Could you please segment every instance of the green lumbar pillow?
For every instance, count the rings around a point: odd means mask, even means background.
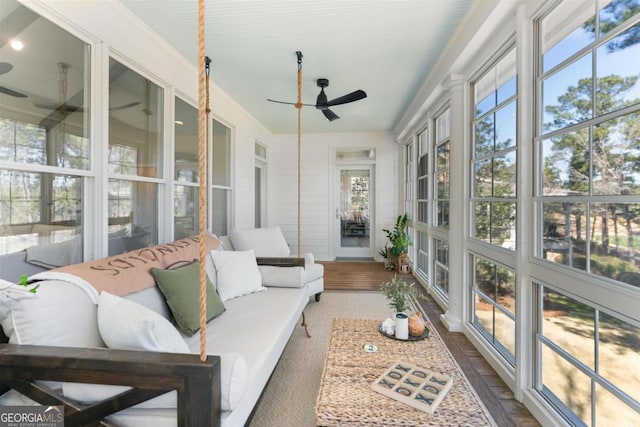
[[[177,327],[185,334],[190,336],[194,334],[200,329],[199,296],[200,291],[199,282],[199,260],[181,267],[172,269],[163,269],[151,268],[150,271],[164,296],[176,322]],[[206,319],[208,321],[222,314],[225,310],[224,305],[212,284],[207,277],[207,295],[206,300],[207,314]]]

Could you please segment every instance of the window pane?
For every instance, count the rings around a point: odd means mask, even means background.
[[[490,243],[491,214],[491,202],[475,202],[474,205],[475,206],[474,211],[475,216],[474,227],[475,225],[474,233],[474,237],[487,243]]]
[[[90,127],[91,74],[88,66],[91,62],[91,53],[89,45],[13,0],[2,0],[2,43],[0,47],[0,56],[3,67],[0,97],[0,159],[24,163],[90,170],[90,145],[89,141]],[[24,43],[25,49],[18,51],[14,50],[8,40],[15,35]]]
[[[512,151],[508,153],[500,156],[495,156],[493,160],[493,196],[497,198],[516,198],[516,153]]]
[[[515,250],[515,219],[516,206],[515,202],[491,202],[491,235],[490,239],[492,244]]]
[[[215,189],[214,187],[212,194],[212,202],[211,223],[210,228],[213,233],[220,236],[227,235],[229,231],[228,227],[230,191],[223,189]]]
[[[554,131],[589,119],[593,117],[592,104],[592,58],[591,54],[587,54],[543,81],[543,124],[544,132]]]
[[[475,158],[480,158],[486,156],[494,151],[494,138],[495,134],[494,121],[494,115],[490,114],[475,124]]]
[[[542,38],[541,49],[544,73],[548,71],[586,46],[594,40],[594,30],[595,2],[589,1],[576,2],[572,1],[561,3],[548,15],[541,21]]]
[[[109,179],[109,188],[108,213],[109,221],[109,238],[108,247],[110,256],[148,246],[157,243],[157,226],[158,204],[157,185],[150,183],[111,179]]]
[[[595,335],[595,309],[558,292],[545,289],[542,331],[545,338],[549,339],[591,369],[595,370],[595,355],[594,351],[595,345],[594,341]]]
[[[586,195],[589,191],[590,176],[589,157],[590,146],[588,129],[584,128],[575,132],[571,132],[547,139],[542,141],[543,187],[543,194],[556,196],[569,195]]]
[[[637,237],[640,230],[636,217],[632,217],[640,210],[640,204],[622,203],[603,203],[599,204],[593,203],[589,211],[591,218],[592,230],[590,234],[590,245],[591,249],[590,270],[594,274],[619,280],[634,285],[639,282],[640,268],[636,260],[636,253],[638,245]]]
[[[162,178],[163,134],[164,123],[163,118],[163,89],[129,68],[111,58],[109,64],[110,93],[109,132],[109,173]]]
[[[417,220],[423,223],[427,223],[428,219],[428,202],[426,201],[419,201],[417,202],[418,212],[418,216]]]
[[[473,291],[475,295],[474,302],[474,323],[493,346],[513,364],[515,363],[515,275],[512,271],[483,258],[474,256],[474,275]],[[505,309],[511,314],[505,313],[499,306]]]
[[[418,199],[425,200],[428,198],[428,187],[429,183],[427,175],[418,179]]]
[[[493,194],[493,168],[492,170],[493,163],[491,159],[487,159],[487,160],[475,162],[474,197],[491,197]]]
[[[547,346],[542,344],[542,380],[543,384],[553,396],[560,400],[561,405],[560,409],[566,411],[563,407],[567,408],[577,416],[586,425],[591,425],[591,382],[588,376],[582,373],[580,370]]]
[[[640,85],[638,81],[640,49],[640,24],[637,24],[597,49],[597,87],[596,91],[597,97],[597,114],[600,115],[623,108],[630,105],[640,103]]]
[[[582,270],[586,270],[587,266],[585,241],[587,237],[588,226],[586,205],[581,203],[544,202],[543,207],[543,241],[542,246],[544,259]]]
[[[496,133],[495,138],[495,151],[503,150],[507,148],[515,146],[516,142],[516,126],[517,122],[516,111],[516,102],[514,101],[501,107],[495,114],[495,129]]]
[[[0,255],[21,251],[27,249],[30,262],[48,268],[54,268],[82,261],[82,214],[83,178],[75,176],[41,173],[0,170]]]
[[[640,414],[609,392],[603,387],[596,383],[595,395],[596,405],[595,418],[596,416],[596,426],[632,426],[637,425],[640,418]],[[618,370],[624,378],[621,379],[621,385],[628,377],[629,371],[622,368]],[[627,364],[623,362],[619,364],[621,367]]]
[[[174,239],[176,240],[195,235],[199,233],[199,188],[195,186],[176,185],[174,188]]]
[[[640,135],[640,114],[636,113],[624,116],[602,123],[594,129],[593,160],[593,193],[599,195],[615,195],[640,194],[640,170],[637,165],[640,157],[640,147],[638,143],[638,135]]]
[[[599,336],[599,373],[637,401],[640,402],[640,377],[636,368],[632,376],[624,366],[640,366],[640,328],[600,311]],[[598,404],[598,412],[613,415],[615,414]],[[627,425],[622,422],[616,425]]]
[[[447,202],[439,201],[437,204],[437,226],[449,229],[449,203]]]
[[[514,76],[497,89],[497,102],[501,103],[511,97],[516,95],[517,89],[517,78],[518,77]],[[515,74],[515,49],[510,55],[510,61],[514,61],[511,65],[513,68],[513,70],[509,70],[510,74]]]
[[[429,239],[427,233],[423,232],[417,232],[417,251],[418,255],[417,260],[417,264],[418,270],[428,277],[428,262],[429,258],[428,256],[429,250],[428,245]]]
[[[616,28],[621,24],[634,15],[640,12],[640,3],[636,0],[611,0],[607,2],[602,3],[606,5],[599,11],[599,17],[600,21],[599,32],[600,36],[605,35]],[[637,31],[633,36],[629,34],[630,43],[637,35]]]
[[[220,123],[214,120],[213,127],[213,165],[212,169],[213,179],[212,185],[231,186],[230,165],[231,139],[231,130]]]
[[[198,133],[198,110],[177,97],[175,103],[175,156],[174,160],[175,180],[182,182],[186,182],[195,183],[199,182]]]
[[[434,284],[445,296],[448,295],[449,284],[448,269],[449,249],[448,242],[437,239],[433,239],[435,249],[434,266],[435,279]]]

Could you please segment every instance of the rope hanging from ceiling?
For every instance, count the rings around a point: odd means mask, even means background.
[[[301,113],[303,105],[301,101],[302,83],[302,60],[303,56],[301,51],[296,51],[298,68],[297,75],[297,100],[295,107],[297,110],[297,257],[300,257],[301,249],[301,180]]]
[[[209,103],[209,59],[205,57],[204,28],[204,0],[198,0],[198,56],[199,60],[198,91],[199,100],[198,119],[198,148],[199,170],[199,274],[199,302],[200,324],[200,360],[204,362],[207,356],[206,351],[206,260],[206,213],[208,204],[207,193],[207,147]]]

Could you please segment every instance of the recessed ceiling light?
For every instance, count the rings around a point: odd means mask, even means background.
[[[12,39],[10,42],[10,46],[16,51],[21,51],[24,47],[24,43],[21,41],[17,39]]]

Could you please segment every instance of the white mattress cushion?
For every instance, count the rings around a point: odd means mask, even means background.
[[[279,288],[267,288],[265,292],[253,293],[225,302],[227,312],[207,323],[207,352],[214,355],[227,353],[243,355],[247,365],[247,386],[242,399],[236,402],[237,406],[230,405],[234,411],[223,415],[225,425],[243,425],[250,414],[279,359],[295,327],[308,300],[305,289]],[[197,334],[191,337],[183,337],[193,353],[199,353],[200,340]],[[229,369],[223,358],[221,365],[222,379],[226,378],[224,371]]]

